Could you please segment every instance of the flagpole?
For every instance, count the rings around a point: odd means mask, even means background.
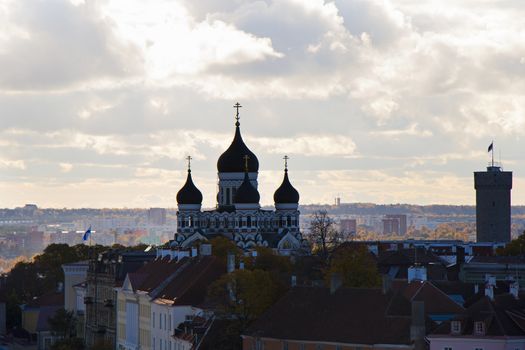
[[[494,152],[493,139],[492,141],[492,150],[491,148],[492,154],[492,167],[494,167]]]

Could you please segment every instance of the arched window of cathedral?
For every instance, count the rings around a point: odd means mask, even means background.
[[[219,223],[219,218],[215,218],[215,227],[218,228],[219,228],[220,222]]]
[[[249,227],[249,229],[252,225],[252,221],[251,216],[248,216],[247,219],[247,227]]]
[[[184,228],[185,226],[186,220],[185,222],[185,217],[183,216],[180,217],[180,222],[181,228]]]
[[[291,216],[289,216],[291,215],[287,216],[287,227],[291,227],[292,223]]]
[[[236,186],[235,188],[234,186],[232,189],[232,199],[235,198],[237,190]]]
[[[188,227],[193,227],[193,218],[194,217],[190,216],[188,218]]]

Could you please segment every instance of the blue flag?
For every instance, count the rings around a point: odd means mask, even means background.
[[[492,149],[493,151],[493,142],[489,145],[488,150],[489,153]]]
[[[83,236],[83,241],[87,241],[88,240],[90,235],[91,235],[91,226],[89,226],[89,227],[86,231]]]

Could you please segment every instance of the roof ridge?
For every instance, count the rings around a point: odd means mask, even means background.
[[[505,330],[505,329],[501,321],[498,316],[498,314],[495,309],[493,304],[495,300],[489,299],[489,305],[492,311],[492,318],[496,319],[496,321],[501,330],[504,335],[506,333]]]
[[[430,281],[426,281],[426,283],[430,284],[434,289],[438,291],[442,294],[448,299],[456,305],[457,305],[463,309],[464,310],[466,310],[466,308],[459,304],[455,302],[449,296],[449,295],[444,292],[439,288],[436,286]]]

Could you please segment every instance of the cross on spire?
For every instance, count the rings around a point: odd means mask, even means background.
[[[288,160],[290,159],[286,154],[283,158],[285,162],[285,170],[289,169],[288,168]]]
[[[235,116],[236,121],[236,125],[239,124],[239,118],[240,120],[239,113],[239,108],[243,108],[242,107],[238,101],[233,107],[236,109],[236,118]]]
[[[192,157],[188,155],[186,158],[186,159],[188,163],[188,169],[190,172],[191,168],[191,163]]]
[[[248,155],[246,155],[242,158],[244,158],[245,164],[245,170],[247,173],[249,169],[248,165],[248,162],[250,158]]]

